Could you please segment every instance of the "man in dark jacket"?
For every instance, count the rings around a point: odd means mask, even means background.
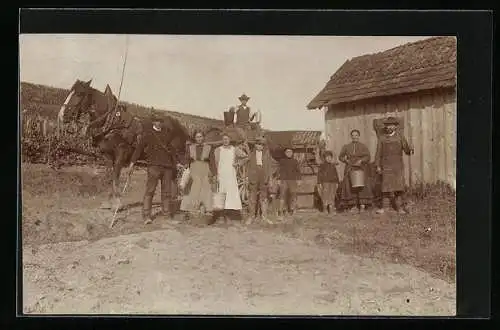
[[[294,150],[290,147],[285,147],[285,158],[280,159],[279,163],[280,207],[281,215],[285,214],[287,209],[291,215],[295,212],[297,195],[297,183],[301,178],[301,172],[299,163],[294,157]],[[289,198],[287,204],[287,194]]]
[[[152,119],[152,127],[146,129],[143,135],[139,140],[136,148],[132,156],[129,168],[129,174],[133,172],[134,165],[144,151],[148,168],[147,166],[147,177],[142,214],[145,224],[152,223],[152,216],[151,211],[153,198],[159,179],[161,182],[161,209],[164,216],[171,217],[171,211],[170,209],[175,176],[175,168],[174,153],[169,143],[172,139],[172,133],[165,126],[159,116],[153,114]]]
[[[259,204],[262,215],[262,220],[270,223],[268,217],[268,186],[271,178],[273,165],[275,162],[267,148],[265,148],[265,137],[258,137],[255,142],[255,148],[250,152],[247,165],[248,170],[249,192],[249,216],[246,221],[246,224],[251,224],[257,215],[257,211]]]

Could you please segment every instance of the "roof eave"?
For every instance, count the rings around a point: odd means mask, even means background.
[[[325,102],[312,102],[308,104],[306,108],[309,110],[319,110],[325,106]]]
[[[391,97],[404,94],[412,94],[442,88],[448,89],[449,88],[456,88],[456,83],[451,84],[444,84],[440,86],[436,86],[427,88],[415,89],[414,90],[408,89],[407,91],[403,92],[385,93],[378,95],[356,98],[356,97],[341,99],[336,99],[334,98],[324,104],[323,107],[328,107],[337,105],[341,104],[359,102],[376,98]]]

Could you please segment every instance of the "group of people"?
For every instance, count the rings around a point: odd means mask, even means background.
[[[273,202],[279,190],[279,206],[276,213],[280,218],[296,211],[297,187],[301,174],[299,163],[294,156],[294,150],[290,147],[285,148],[283,157],[277,160],[272,157],[264,137],[258,135],[251,144],[237,143],[228,129],[222,135],[222,144],[215,148],[206,142],[203,131],[195,131],[193,142],[189,146],[186,158],[182,160],[183,166],[189,168],[189,184],[181,189],[183,194],[180,209],[188,219],[193,214],[212,214],[211,224],[221,217],[227,221],[235,211],[240,214],[242,206],[237,177],[237,168],[243,164],[248,168],[249,208],[245,221],[248,225],[260,216],[263,221],[272,222],[269,218],[269,203]],[[384,123],[384,133],[379,137],[374,162],[377,175],[372,175],[370,168],[370,153],[366,145],[360,142],[360,130],[350,131],[352,142],[343,147],[337,159],[332,151],[323,149],[317,153],[316,160],[319,166],[317,180],[318,190],[325,211],[335,214],[335,209],[339,207],[362,211],[369,205],[373,205],[375,200],[375,177],[379,176],[381,197],[377,202],[377,213],[383,213],[383,198],[388,196],[397,212],[408,213],[404,192],[403,152],[409,155],[413,153],[413,149],[402,134],[397,131],[398,121],[390,116]],[[165,139],[160,118],[153,118],[152,132],[145,132],[132,157],[129,169],[129,175],[141,153],[145,152],[148,168],[142,215],[146,224],[153,222],[151,211],[152,200],[159,180],[161,184],[161,204],[162,214],[169,218],[173,216],[172,199],[175,185],[176,161],[172,151],[162,143]],[[221,192],[225,194],[224,206],[214,211],[213,198],[214,192]],[[353,185],[351,171],[362,171],[365,175],[365,182],[360,186]],[[252,118],[245,113],[251,111],[246,107],[247,95],[240,97],[242,104],[238,110],[244,109],[243,114],[235,113],[240,118],[244,118],[246,123]],[[345,164],[343,180],[340,182],[337,170],[340,161]]]
[[[269,194],[272,185],[276,183],[273,171],[276,162],[266,147],[266,140],[262,137],[257,138],[249,148],[246,144],[233,145],[229,133],[222,133],[222,145],[211,151],[212,147],[204,141],[204,134],[198,130],[195,134],[195,143],[190,145],[186,161],[190,169],[190,178],[189,183],[184,189],[180,208],[185,214],[186,218],[194,214],[205,213],[212,213],[212,221],[214,222],[221,217],[227,221],[234,215],[242,211],[242,205],[236,170],[239,165],[245,164],[247,171],[249,196],[248,214],[245,220],[247,224],[252,223],[257,217],[261,217],[263,221],[271,222],[268,216]],[[286,149],[286,157],[278,162],[280,190],[283,194],[281,201],[281,216],[286,212],[294,213],[295,208],[295,197],[297,182],[300,178],[300,170],[298,161],[294,159],[292,149]],[[225,193],[224,207],[214,211],[212,198],[215,191]],[[288,200],[286,194],[291,195]]]
[[[410,155],[414,154],[414,148],[408,142],[404,135],[398,131],[399,122],[395,117],[389,117],[383,121],[384,126],[383,131],[379,138],[373,163],[371,163],[371,155],[366,145],[360,142],[360,131],[355,129],[350,132],[352,142],[343,146],[341,150],[337,161],[332,151],[325,150],[316,154],[316,159],[319,165],[318,178],[318,189],[323,205],[323,209],[329,213],[334,212],[336,208],[349,209],[353,212],[363,212],[367,206],[375,206],[378,214],[384,213],[384,199],[388,198],[395,210],[402,214],[409,212],[405,189],[403,154]],[[361,184],[354,184],[351,174],[354,170],[362,173],[363,179]],[[343,179],[340,183],[337,168],[339,161],[345,164]]]

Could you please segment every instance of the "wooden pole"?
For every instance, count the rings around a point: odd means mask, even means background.
[[[114,110],[116,111],[116,109],[119,103],[122,88],[124,79],[125,69],[128,56],[129,40],[129,36],[127,35],[124,37],[126,38],[125,43],[125,48],[126,46],[125,53],[124,61],[123,65],[122,70],[121,80],[118,93],[117,102],[116,102]]]
[[[125,70],[128,54],[128,50],[129,38],[127,34],[126,36],[126,45],[124,61],[122,70],[122,74],[121,79],[118,95],[117,101],[113,112],[115,112],[117,108],[120,98],[123,83]],[[118,211],[121,206],[121,198],[118,198],[117,206],[116,206],[111,223],[110,224],[110,228],[112,228],[116,220],[116,216]],[[129,173],[128,177],[122,192],[122,196],[124,194],[128,185],[130,178],[130,174],[132,173]]]
[[[412,148],[413,146],[413,141],[412,137],[413,137],[412,131],[411,112],[411,101],[407,114],[407,120],[409,139],[409,143]],[[409,188],[412,189],[413,185],[413,177],[412,160],[412,156],[411,153],[408,157],[409,177]]]

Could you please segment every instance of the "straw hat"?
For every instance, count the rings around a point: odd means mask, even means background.
[[[247,101],[251,98],[249,97],[245,94],[244,93],[237,99],[244,101],[242,100],[247,100]]]
[[[389,117],[384,120],[384,125],[399,125],[399,121],[394,117]]]

